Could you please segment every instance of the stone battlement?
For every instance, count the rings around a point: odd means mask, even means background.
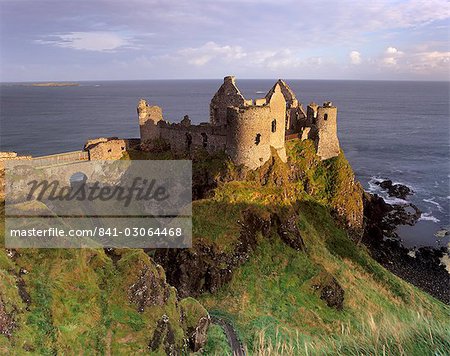
[[[340,150],[337,135],[337,109],[329,102],[325,102],[322,107],[314,103],[309,104],[306,113],[294,93],[284,81],[278,80],[264,98],[254,99],[245,99],[236,85],[235,76],[226,76],[221,86],[213,97],[210,104],[210,122],[193,126],[187,114],[180,123],[170,123],[164,120],[162,109],[157,106],[152,106],[142,99],[138,102],[137,111],[139,120],[141,137],[141,147],[152,147],[148,143],[157,139],[165,141],[174,152],[188,152],[195,148],[203,148],[210,152],[225,151],[235,163],[244,165],[251,169],[257,168],[264,164],[271,156],[271,149],[275,150],[283,161],[286,161],[285,143],[286,135],[303,139],[312,139],[315,143],[318,155],[324,160],[338,155]]]

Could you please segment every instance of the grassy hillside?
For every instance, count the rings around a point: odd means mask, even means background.
[[[227,320],[235,327],[250,354],[280,354],[305,355],[328,354],[357,355],[364,354],[445,355],[450,348],[450,308],[391,274],[371,258],[363,247],[356,244],[362,228],[362,192],[344,155],[322,162],[316,157],[311,143],[294,140],[288,143],[289,164],[284,164],[276,157],[257,171],[251,172],[231,164],[224,155],[210,156],[204,152],[195,153],[194,162],[194,188],[198,198],[193,205],[193,248],[188,250],[152,251],[145,253],[141,250],[32,250],[8,251],[0,247],[0,353],[25,354],[164,354],[181,350],[187,355],[193,334],[208,311]],[[202,354],[221,355],[230,353],[223,331],[216,324],[209,328],[208,338]],[[130,152],[128,159],[174,159],[169,152],[150,153]],[[3,245],[3,219],[0,219],[1,241]]]
[[[261,242],[247,262],[235,270],[231,281],[214,294],[205,294],[199,299],[207,309],[221,313],[234,323],[250,352],[266,354],[271,350],[278,354],[282,351],[289,354],[399,354],[416,355],[433,354],[444,355],[450,347],[448,336],[450,331],[450,309],[446,306],[389,273],[369,257],[363,248],[357,247],[349,240],[344,231],[337,227],[326,209],[312,201],[300,204],[300,215],[298,223],[307,250],[299,252],[287,246],[277,234],[272,233],[266,237],[261,237]],[[344,299],[342,309],[329,306],[316,286],[329,283],[330,278],[334,278],[344,291]]]
[[[166,283],[164,270],[153,262],[142,250],[117,250],[109,256],[103,250],[85,249],[61,249],[45,250],[23,249],[16,251],[0,250],[0,354],[20,354],[25,353],[45,355],[64,354],[130,354],[146,352],[163,355],[172,350],[188,350],[189,338],[201,318],[208,315],[206,310],[193,298],[179,300],[175,289]]]

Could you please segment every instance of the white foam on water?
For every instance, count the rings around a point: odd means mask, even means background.
[[[387,203],[391,205],[408,205],[409,203],[408,201],[398,198],[395,197],[383,196],[383,198],[385,201]]]
[[[420,219],[419,217],[418,221],[432,221],[436,223],[437,223],[441,221],[437,218],[431,215],[431,213],[422,213]]]
[[[436,206],[440,212],[444,212],[444,210],[440,204],[433,199],[437,199],[433,196],[432,198],[427,199],[423,199],[423,201]]]
[[[409,204],[409,202],[403,199],[398,198],[389,196],[386,190],[382,189],[379,184],[375,184],[378,182],[379,183],[387,179],[377,176],[372,176],[368,182],[369,187],[368,187],[367,191],[371,193],[377,194],[383,198],[386,203],[393,205],[405,205]],[[398,182],[397,182],[393,182],[393,184],[403,184]],[[411,189],[414,189],[410,186],[407,186]]]
[[[379,194],[385,191],[375,182],[381,182],[385,179],[374,176],[372,176],[368,182],[369,188],[368,186],[368,191],[371,193],[376,193],[380,195],[382,194]]]

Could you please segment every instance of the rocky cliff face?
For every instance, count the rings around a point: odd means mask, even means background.
[[[177,288],[181,296],[198,296],[205,292],[213,293],[230,280],[234,270],[245,262],[262,239],[270,239],[276,235],[288,246],[297,250],[304,250],[304,244],[298,228],[299,201],[311,199],[319,202],[330,211],[340,225],[344,227],[355,240],[361,237],[363,229],[363,189],[354,177],[353,171],[342,153],[337,157],[323,161],[316,155],[313,141],[292,140],[288,142],[288,162],[284,163],[278,157],[276,152],[272,152],[272,158],[260,168],[252,171],[240,166],[235,166],[230,162],[220,165],[214,157],[203,156],[201,160],[194,160],[194,187],[201,187],[201,197],[206,199],[194,201],[194,229],[193,248],[186,250],[169,249],[152,251],[152,257],[166,269],[168,281]],[[206,230],[210,227],[202,225],[196,229],[196,221],[200,218],[212,220],[210,225],[217,225],[219,219],[223,221],[226,239],[218,238],[214,240]],[[212,164],[215,169],[208,169],[208,161]]]
[[[205,342],[210,319],[207,311],[194,299],[180,299],[175,289],[166,282],[165,271],[141,250],[110,250],[105,252],[101,250],[30,250],[10,251],[0,250],[0,352],[6,354],[31,352],[37,354],[74,352],[79,353],[129,354],[150,352],[175,355],[201,348]]]

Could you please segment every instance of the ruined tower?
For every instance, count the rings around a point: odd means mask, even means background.
[[[323,160],[339,155],[340,151],[339,141],[337,135],[337,108],[330,102],[325,102],[322,107],[312,102],[307,109],[308,121],[312,122],[313,128],[310,138],[314,141],[317,153],[321,158]]]
[[[285,130],[286,134],[290,134],[298,132],[301,128],[306,122],[306,115],[303,108],[301,103],[297,99],[294,92],[291,89],[283,80],[279,79],[268,93],[265,98],[268,100],[277,86],[280,89],[285,101],[286,110],[285,121]]]
[[[282,92],[282,87],[278,81],[266,97],[267,104],[270,109],[270,115],[269,120],[263,121],[261,122],[261,126],[266,125],[270,122],[270,144],[277,152],[280,158],[285,162],[286,160],[285,140],[286,130],[286,102],[285,97]]]
[[[251,169],[255,169],[261,166],[270,158],[271,154],[270,146],[271,136],[270,122],[271,114],[270,107],[266,105],[260,106],[253,105],[249,106],[244,106],[239,108],[229,107],[227,111],[228,123],[227,132],[226,151],[235,164],[242,164]]]
[[[141,139],[143,142],[157,138],[160,136],[159,130],[157,125],[159,121],[162,121],[163,119],[162,109],[157,106],[149,106],[145,100],[141,99],[138,104],[137,108],[138,118],[139,118],[140,132]]]
[[[210,124],[218,126],[227,124],[226,120],[227,110],[229,106],[235,107],[239,107],[244,105],[246,101],[240,92],[235,83],[235,76],[228,76],[224,78],[224,82],[216,93],[212,99],[210,103]]]

